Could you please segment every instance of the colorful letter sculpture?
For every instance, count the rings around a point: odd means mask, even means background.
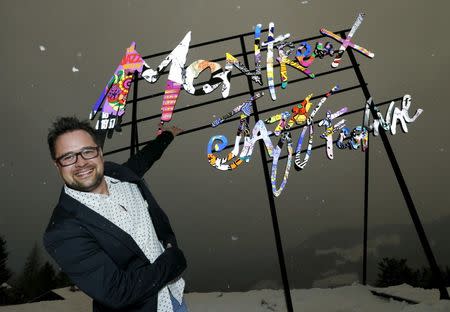
[[[288,120],[290,120],[291,114],[287,111],[280,114],[275,115],[265,120],[265,122],[270,124],[279,121],[275,129],[274,134],[280,137],[276,147],[273,151],[273,159],[272,166],[271,179],[272,191],[275,197],[278,197],[281,193],[286,185],[289,174],[292,161],[293,150],[291,137],[290,132],[286,131],[291,127],[288,124]],[[282,182],[279,188],[276,187],[278,162],[284,143],[287,147],[288,157],[287,162]]]
[[[274,45],[287,39],[291,36],[289,33],[274,38],[274,27],[275,27],[272,21],[269,25],[268,39],[267,42],[264,42],[260,45],[264,47],[267,46],[267,56],[266,60],[268,85],[272,100],[276,100],[276,96],[274,80],[273,54],[273,49]]]
[[[386,118],[383,117],[377,106],[374,105],[372,98],[369,98],[366,103],[364,118],[364,126],[369,130],[373,130],[375,136],[379,136],[379,126],[381,125],[384,130],[388,131],[390,130],[392,135],[396,135],[396,130],[397,122],[400,121],[402,128],[403,132],[407,133],[408,129],[406,124],[413,122],[418,118],[423,111],[423,109],[418,108],[413,117],[409,117],[409,110],[411,103],[411,95],[404,95],[402,102],[402,110],[394,106],[395,102],[393,100],[390,104],[386,114]],[[377,117],[374,121],[373,124],[369,125],[370,115],[370,107],[373,106],[376,113]]]
[[[341,120],[333,126],[332,121],[338,117],[347,112],[347,106],[332,114],[331,111],[327,111],[326,118],[319,122],[319,126],[326,126],[326,131],[320,137],[326,140],[326,148],[327,156],[330,160],[334,158],[333,151],[333,141],[332,137],[333,133],[338,131],[342,129],[345,125],[345,120]]]
[[[358,126],[353,129],[351,133],[348,127],[343,127],[340,133],[339,141],[335,143],[339,149],[345,149],[347,148],[355,150],[361,147],[363,152],[367,151],[368,145],[368,133],[367,129],[363,126]],[[349,138],[348,143],[343,141]]]
[[[315,76],[308,67],[310,66],[314,58],[310,58],[311,62],[307,63],[303,61],[303,57],[297,57],[297,62],[294,61],[288,58],[288,55],[292,53],[293,48],[293,44],[289,42],[290,43],[285,43],[277,46],[279,54],[279,57],[277,57],[277,60],[280,64],[280,73],[282,85],[281,85],[283,89],[287,87],[288,79],[287,69],[286,65],[289,65],[294,68],[297,69],[305,74],[310,78],[314,78]],[[288,51],[284,51],[285,47],[289,47]]]
[[[183,75],[184,68],[191,38],[191,32],[189,31],[178,45],[160,64],[155,71],[145,64],[146,69],[142,74],[143,78],[150,83],[156,82],[165,68],[172,62],[169,72],[168,79],[166,83],[165,92],[163,99],[161,110],[162,112],[160,124],[160,128],[165,122],[171,121],[174,109],[184,80]],[[161,134],[161,129],[158,129],[157,134]]]
[[[93,106],[90,115],[91,120],[95,118],[97,112],[101,111],[101,115],[96,124],[95,128],[105,130],[120,126],[120,122],[119,118],[124,114],[129,90],[136,71],[139,77],[142,73],[144,62],[141,56],[135,49],[135,42],[132,42],[125,55],[106,86],[105,87],[97,101]]]
[[[330,42],[317,42],[314,49],[305,41],[301,41],[297,48],[292,42],[285,41],[291,37],[289,33],[275,37],[274,33],[275,25],[269,22],[267,42],[261,42],[262,25],[256,24],[254,34],[254,70],[247,69],[247,62],[243,63],[230,53],[225,53],[225,65],[199,58],[185,68],[192,33],[188,32],[174,50],[169,53],[155,69],[150,68],[135,48],[136,44],[132,42],[125,55],[90,112],[90,119],[94,119],[97,113],[101,113],[95,127],[102,130],[120,129],[120,123],[125,110],[130,87],[135,77],[142,77],[148,82],[153,84],[160,78],[167,66],[170,66],[161,107],[159,134],[164,123],[172,119],[176,103],[182,88],[189,94],[201,96],[215,91],[221,85],[222,98],[228,97],[231,89],[231,72],[235,66],[252,81],[262,86],[261,47],[266,47],[267,85],[272,100],[276,100],[274,72],[274,46],[278,54],[277,60],[280,65],[281,88],[285,89],[288,84],[288,65],[297,69],[310,78],[316,78],[310,67],[315,61],[328,55],[334,57],[331,67],[338,67],[347,48],[351,48],[371,58],[375,57],[373,53],[351,41],[364,18],[364,14],[360,13],[345,39],[324,28],[319,29],[322,34],[339,42],[341,45],[337,51]],[[223,158],[217,154],[229,147],[227,138],[223,135],[213,135],[207,145],[207,160],[213,168],[223,171],[237,169],[250,160],[256,143],[262,139],[268,156],[272,158],[271,183],[273,195],[277,198],[286,187],[292,163],[297,171],[304,169],[311,157],[313,146],[315,115],[331,95],[339,91],[339,86],[335,85],[319,101],[313,109],[312,94],[307,95],[300,103],[293,106],[290,111],[285,111],[256,122],[252,130],[249,126],[250,118],[256,100],[263,96],[265,92],[258,92],[223,116],[214,120],[211,125],[214,129],[237,114],[239,121],[232,150]],[[408,132],[407,124],[415,121],[424,110],[418,109],[412,117],[408,114],[411,104],[411,96],[405,95],[402,100],[402,108],[395,107],[395,101],[390,104],[384,117],[371,99],[366,100],[363,123],[352,130],[345,126],[345,119],[333,123],[336,118],[346,113],[348,109],[344,107],[333,113],[328,109],[325,118],[317,124],[326,128],[320,136],[326,141],[326,154],[329,159],[333,159],[333,134],[339,132],[336,144],[339,149],[356,150],[360,148],[364,153],[368,148],[369,131],[373,131],[374,136],[379,135],[379,127],[396,135],[397,122],[404,132]],[[277,172],[280,159],[288,158],[281,183],[277,187]],[[204,70],[209,70],[211,78],[200,86],[194,86],[194,82]],[[291,131],[298,127],[303,127],[294,151]],[[302,160],[302,146],[308,131],[308,144]],[[275,147],[270,137],[272,134],[279,138]],[[274,124],[273,132],[266,129],[266,124]],[[374,123],[370,123],[371,110],[375,113]],[[287,156],[281,156],[284,147],[286,147]],[[240,147],[243,138],[242,150]]]
[[[309,116],[305,116],[307,124],[303,128],[299,138],[295,152],[295,161],[294,159],[295,169],[298,171],[304,169],[308,162],[311,156],[312,152],[313,141],[314,135],[314,118],[316,114],[321,107],[330,96],[339,90],[339,86],[336,85],[321,99],[317,105],[313,110]],[[305,156],[303,160],[301,160],[301,150],[306,132],[307,130],[309,133],[309,137],[308,144]]]
[[[365,13],[360,13],[357,18],[350,31],[346,39],[344,39],[328,30],[323,27],[320,31],[321,33],[332,38],[336,40],[342,44],[331,66],[337,68],[341,61],[343,55],[348,46],[363,54],[371,58],[375,57],[373,53],[362,47],[355,44],[350,41],[361,24],[363,20]]]
[[[207,147],[207,155],[210,165],[220,170],[234,170],[245,161],[248,162],[250,158],[252,151],[250,151],[249,142],[251,141],[250,136],[250,131],[248,123],[248,120],[251,113],[252,102],[265,94],[263,93],[256,93],[249,101],[245,101],[240,105],[236,107],[230,112],[212,122],[212,127],[216,127],[228,119],[240,112],[240,120],[233,150],[228,154],[226,158],[219,158],[217,155],[213,154],[213,149],[216,153],[222,151],[227,145],[228,141],[224,135],[213,136],[210,140]],[[230,164],[224,164],[234,159],[239,153],[239,147],[242,136],[244,136],[244,147],[240,156]],[[220,145],[213,143],[216,141],[221,141]]]

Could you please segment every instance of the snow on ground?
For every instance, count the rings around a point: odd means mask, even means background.
[[[413,300],[425,301],[415,305],[384,299],[373,295],[370,291],[371,287],[354,284],[354,285],[335,288],[296,289],[291,291],[294,311],[335,312],[436,312],[450,312],[450,301],[439,300],[439,292],[435,290],[426,290],[412,287],[406,284],[387,288],[376,288],[376,290]],[[186,299],[191,312],[211,311],[218,312],[240,311],[251,312],[274,311],[287,311],[282,290],[259,290],[242,293],[195,293],[187,294]]]
[[[435,289],[428,289],[416,288],[411,286],[407,284],[401,284],[403,285],[392,286],[384,288],[379,288],[373,287],[369,288],[378,291],[383,292],[391,295],[398,296],[408,299],[421,302],[430,303],[434,302],[439,300],[440,293]],[[449,294],[450,292],[450,288],[448,288]]]
[[[294,311],[321,312],[450,312],[450,300],[439,300],[439,292],[435,290],[426,290],[412,287],[406,284],[385,288],[376,288],[356,284],[334,288],[323,288],[301,289],[292,290],[291,294],[294,307]],[[286,311],[283,290],[254,290],[247,292],[233,292],[223,293],[219,292],[203,293],[190,293],[185,295],[185,299],[189,308],[190,312],[231,312],[267,312]],[[66,288],[54,290],[67,300],[41,302],[11,306],[0,307],[0,312],[78,312],[91,311],[91,300],[80,291],[76,292],[71,292]],[[413,305],[402,302],[380,298],[371,294],[371,289],[421,302],[419,304]]]

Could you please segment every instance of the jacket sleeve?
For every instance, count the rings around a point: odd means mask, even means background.
[[[72,229],[70,230],[58,230],[44,233],[44,245],[47,251],[75,284],[89,296],[103,305],[116,309],[122,309],[128,306],[141,302],[154,295],[169,282],[179,276],[186,266],[186,261],[181,250],[175,247],[167,249],[159,256],[153,264],[149,262],[132,263],[124,270],[118,267],[91,236],[87,231]]]
[[[162,155],[164,151],[174,138],[173,134],[169,131],[164,131],[158,136],[153,140],[146,145],[142,149],[123,164],[125,166],[132,170],[135,174],[142,178],[147,171],[148,171],[155,161],[157,161]]]

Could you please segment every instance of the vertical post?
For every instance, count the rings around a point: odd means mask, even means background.
[[[368,135],[367,148],[365,152],[365,162],[364,193],[364,218],[363,241],[363,273],[362,284],[366,286],[367,280],[367,250],[368,228],[368,205],[369,183],[369,159],[370,145],[369,133]]]
[[[104,149],[104,145],[106,140],[107,132],[107,130],[103,130],[99,129],[95,131],[96,133],[97,138],[99,141],[101,148]]]
[[[284,290],[284,293],[288,312],[294,312],[290,291],[283,249],[275,204],[274,198],[272,190],[271,179],[267,165],[267,160],[266,153],[262,139],[259,142],[260,151],[262,162],[266,185],[266,191],[267,191],[273,226],[280,268]],[[245,45],[244,37],[241,34],[240,39],[245,66],[250,68]],[[255,100],[252,104],[255,122],[259,121],[259,114]],[[250,78],[248,76],[248,85],[251,95],[254,96],[254,89]]]
[[[365,158],[364,181],[364,201],[363,224],[363,265],[362,284],[365,285],[367,284],[367,248],[368,242],[367,244],[368,238],[368,205],[369,183],[369,167],[370,137],[369,135],[367,144],[367,148],[365,152]],[[351,58],[352,67],[355,71],[359,68],[355,58]],[[364,80],[359,80],[360,85],[361,87],[366,86]],[[342,38],[346,37],[345,31],[341,31],[340,34]],[[364,116],[363,118],[363,126],[364,124]]]
[[[379,132],[384,146],[400,187],[409,211],[410,216],[413,222],[423,248],[431,269],[433,275],[438,284],[440,295],[440,299],[450,299],[446,288],[445,283],[437,263],[419,217],[413,201],[391,146],[385,131],[381,126]],[[359,81],[367,101],[371,97],[361,72],[357,65],[355,57],[351,49],[347,49],[349,56],[355,70],[355,73]],[[372,101],[370,108],[374,119],[378,119],[375,109],[375,105]]]
[[[133,88],[132,113],[131,134],[130,153],[130,157],[134,156],[135,154],[138,150],[138,138],[137,117],[137,107],[138,85],[138,81],[139,75],[137,71],[135,71],[133,75]]]

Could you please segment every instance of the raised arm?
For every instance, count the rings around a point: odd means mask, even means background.
[[[172,126],[168,128],[162,128],[163,132],[153,140],[146,145],[135,155],[128,160],[123,165],[130,169],[141,178],[143,177],[146,172],[150,169],[154,162],[158,160],[162,155],[167,146],[171,143],[175,136],[182,132],[183,130],[175,126]]]

